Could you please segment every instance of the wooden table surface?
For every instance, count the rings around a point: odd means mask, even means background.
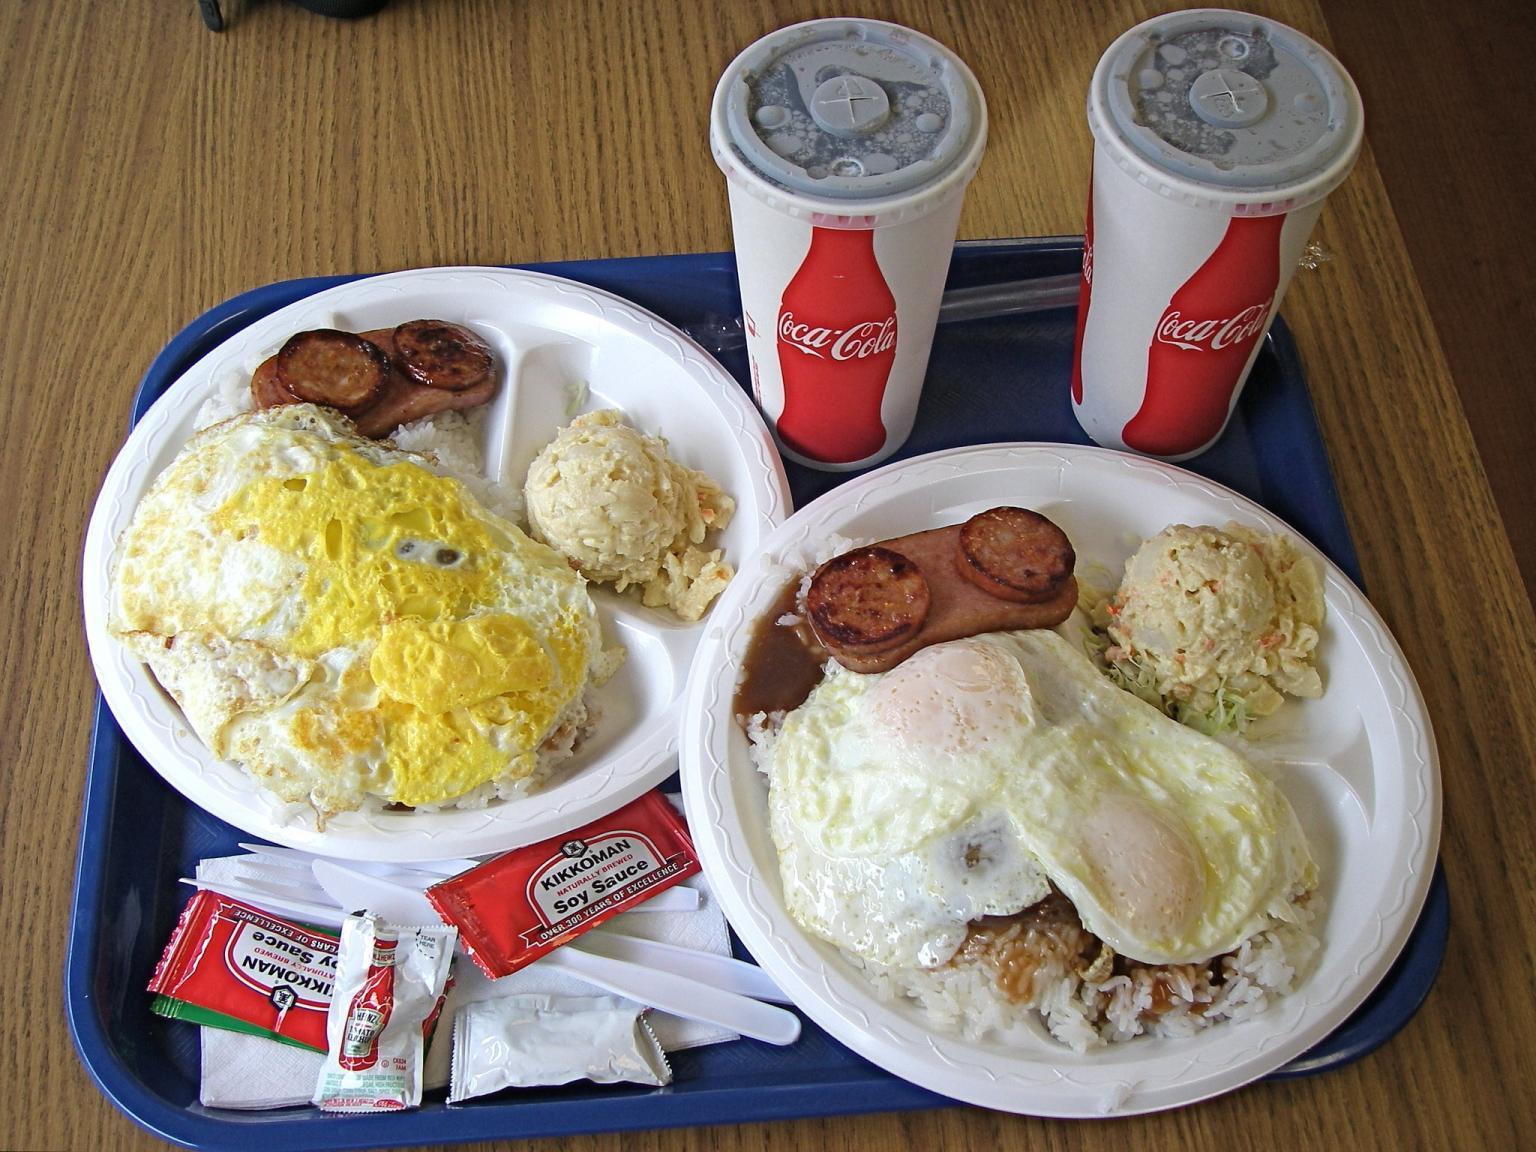
[[[83,526],[144,368],[180,326],[230,295],[281,278],[341,272],[718,250],[731,245],[724,189],[705,142],[705,112],[716,77],[739,49],[773,27],[838,10],[822,3],[727,4],[703,20],[685,3],[394,1],[377,16],[347,24],[274,0],[224,0],[231,27],[214,36],[187,2],[50,5],[0,2],[0,314],[6,318],[0,399],[3,584],[0,931],[8,975],[0,984],[0,1146],[96,1149],[160,1146],[102,1098],[79,1063],[64,1022],[61,980],[92,695],[78,589]],[[1505,528],[1459,400],[1482,384],[1452,377],[1410,251],[1454,252],[1467,220],[1427,217],[1448,236],[1406,243],[1371,142],[1377,129],[1412,138],[1412,110],[1390,107],[1376,117],[1358,168],[1324,210],[1318,237],[1335,258],[1295,282],[1283,309],[1301,352],[1371,596],[1399,639],[1428,699],[1442,760],[1453,930],[1442,974],[1424,1007],[1391,1044],[1349,1067],[1299,1082],[1264,1084],[1169,1114],[1103,1122],[1055,1122],[963,1109],[557,1140],[552,1147],[909,1150],[1315,1147],[1513,1148],[1536,1141],[1529,1040],[1536,1032],[1536,860],[1531,781],[1536,755],[1536,627]],[[1090,148],[1082,101],[1095,60],[1114,35],[1163,6],[1120,1],[869,2],[857,10],[922,29],[954,47],[976,70],[991,106],[991,143],[960,222],[964,238],[1080,233]],[[1351,43],[1338,45],[1321,0],[1276,0],[1252,5],[1335,46],[1358,75],[1378,75],[1372,51],[1404,37],[1350,10]],[[1519,343],[1508,314],[1490,319],[1486,336]],[[1520,469],[1525,449],[1505,436],[1498,467]],[[1496,266],[1502,251],[1487,247],[1478,267]]]

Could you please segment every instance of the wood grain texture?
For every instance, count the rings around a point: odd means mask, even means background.
[[[60,987],[93,683],[84,649],[78,588],[82,528],[143,370],[180,326],[232,294],[286,277],[455,263],[500,263],[711,250],[730,246],[724,191],[704,134],[707,105],[718,74],[741,47],[773,27],[838,10],[822,3],[731,3],[700,17],[701,6],[670,2],[395,0],[377,16],[350,24],[320,18],[278,0],[225,0],[229,31],[207,34],[192,3],[50,5],[0,1],[0,314],[7,318],[0,405],[5,624],[0,632],[0,867],[0,930],[9,978],[0,982],[0,1145],[19,1148],[144,1149],[164,1146],[118,1113],[91,1084],[71,1047]],[[1527,1043],[1536,1030],[1536,843],[1531,765],[1536,764],[1536,624],[1487,475],[1521,475],[1529,373],[1517,339],[1530,329],[1529,298],[1486,315],[1447,303],[1441,273],[1460,269],[1464,250],[1404,187],[1433,177],[1399,117],[1381,116],[1395,159],[1384,186],[1374,126],[1360,166],[1324,211],[1319,236],[1335,258],[1295,282],[1284,308],[1302,354],[1372,598],[1396,633],[1428,699],[1443,762],[1453,933],[1443,972],[1427,1003],[1397,1039],[1360,1063],[1307,1081],[1261,1085],[1176,1113],[1098,1123],[1059,1123],[965,1109],[553,1140],[537,1146],[578,1152],[830,1150],[834,1152],[1261,1148],[1512,1148],[1536,1142]],[[1090,160],[1082,97],[1096,57],[1119,30],[1167,6],[1126,1],[943,2],[861,3],[859,12],[915,26],[952,45],[975,69],[991,104],[990,148],[961,220],[966,238],[1078,233]],[[1378,76],[1377,43],[1399,57],[1415,43],[1412,21],[1436,19],[1428,0],[1397,6],[1394,27],[1374,26],[1342,1],[1278,0],[1253,7],[1334,43],[1362,77]],[[1464,59],[1434,72],[1452,102],[1478,99],[1470,79],[1495,45],[1467,32],[1444,46]],[[1511,379],[1496,396],[1487,470],[1462,411],[1487,366]],[[1480,324],[1485,348],[1505,340],[1507,358],[1467,359],[1462,335]],[[1479,29],[1477,11],[1503,12],[1500,0],[1459,4],[1456,27]],[[1475,254],[1478,269],[1497,269],[1501,253],[1490,245]],[[1457,214],[1476,217],[1490,203],[1470,194]],[[1528,495],[1504,509],[1528,517]]]
[[[1536,167],[1528,158],[1532,130],[1510,111],[1536,107],[1536,72],[1525,64],[1536,54],[1536,9],[1522,0],[1482,0],[1468,5],[1408,0],[1390,7],[1342,3],[1328,6],[1334,39],[1363,92],[1378,164],[1483,461],[1528,590],[1536,587],[1536,458],[1528,449],[1534,413],[1529,385],[1532,375],[1525,336],[1536,329],[1536,230],[1528,216],[1536,196]],[[1402,67],[1409,60],[1422,60],[1425,67]]]

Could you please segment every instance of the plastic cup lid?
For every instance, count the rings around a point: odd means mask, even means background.
[[[808,21],[773,32],[744,50],[723,74],[715,93],[711,117],[711,140],[716,159],[729,176],[776,204],[824,214],[914,214],[940,202],[948,192],[969,182],[979,164],[986,136],[986,104],[973,74],[953,52],[927,36],[893,24],[859,18]]]
[[[1220,8],[1170,13],[1136,26],[1109,46],[1095,72],[1089,95],[1089,123],[1096,138],[1126,170],[1174,199],[1246,210],[1286,211],[1325,196],[1350,172],[1363,136],[1363,113],[1357,89],[1339,62],[1316,42],[1281,23]]]

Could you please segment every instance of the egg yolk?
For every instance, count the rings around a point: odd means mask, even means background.
[[[1128,795],[1105,794],[1080,825],[1081,852],[1095,881],[1094,888],[1109,914],[1143,940],[1171,946],[1199,919],[1206,896],[1202,857],[1182,824],[1150,804]]]
[[[212,517],[215,531],[242,536],[256,535],[264,543],[303,562],[305,571],[295,595],[305,607],[302,618],[287,642],[293,654],[309,658],[377,634],[385,623],[405,616],[430,620],[465,617],[487,602],[499,586],[499,547],[488,525],[466,512],[460,486],[411,463],[375,464],[350,451],[333,458],[316,471],[301,476],[265,477],[242,486]]]
[[[382,693],[433,715],[473,705],[494,696],[541,687],[551,680],[553,663],[521,618],[500,614],[462,621],[423,621],[410,617],[385,625],[370,661],[370,673]]]
[[[482,698],[478,702],[437,713],[418,705],[435,703],[418,694],[416,703],[386,694],[378,707],[384,718],[394,799],[408,806],[441,802],[503,775],[521,779],[536,768],[535,754],[546,728],[566,705],[570,690],[565,686],[583,683],[586,671],[584,623],[577,613],[562,613],[550,631],[549,650],[554,658],[540,661],[528,651],[526,660],[539,663],[544,679]],[[504,687],[511,681],[505,678],[495,686]],[[501,736],[486,738],[491,729]],[[417,691],[395,686],[408,694]]]
[[[901,746],[924,758],[932,754],[959,758],[1002,743],[1033,727],[1034,721],[1029,705],[1030,686],[1016,663],[989,646],[962,641],[923,649],[884,675],[872,693],[871,713],[876,723]]]
[[[235,492],[212,517],[215,531],[259,541],[302,562],[303,574],[292,596],[303,608],[283,644],[294,655],[313,658],[339,648],[372,648],[365,666],[378,695],[372,707],[357,701],[330,711],[301,713],[294,734],[298,745],[337,757],[365,757],[371,740],[381,741],[392,800],[411,806],[449,801],[494,778],[527,776],[534,770],[539,743],[588,675],[588,620],[577,607],[564,607],[538,634],[525,619],[501,609],[514,577],[518,542],[466,508],[462,486],[406,461],[379,465],[354,452],[343,452],[308,474],[258,478]]]

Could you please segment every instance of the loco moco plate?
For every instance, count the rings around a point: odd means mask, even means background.
[[[1327,613],[1318,654],[1326,688],[1319,701],[1288,700],[1279,713],[1249,730],[1254,760],[1283,790],[1297,811],[1318,862],[1323,910],[1314,927],[1322,945],[1315,965],[1293,992],[1251,1019],[1224,1022],[1186,1039],[1139,1038],[1077,1054],[1040,1028],[1012,1044],[973,1042],[932,1030],[911,1001],[885,1002],[836,948],[802,931],[784,909],[775,849],[768,831],[766,778],[754,769],[731,702],[750,633],[785,584],[826,550],[828,538],[881,539],[954,523],[1000,503],[1032,507],[1061,524],[1077,549],[1079,577],[1114,585],[1138,543],[1172,523],[1223,525],[1231,521],[1301,538],[1283,522],[1243,496],[1174,466],[1095,448],[1017,443],[951,450],[900,462],[851,481],[805,507],[774,531],[722,596],[688,682],[681,756],[683,791],[689,822],[710,883],[750,953],[814,1021],[865,1058],[923,1087],[981,1106],[1042,1116],[1075,1117],[1146,1112],[1183,1105],[1237,1088],[1305,1052],[1350,1016],[1387,972],[1409,936],[1427,893],[1439,845],[1440,789],[1435,743],[1415,680],[1380,617],[1343,573],[1304,540],[1300,544],[1323,568]]]
[[[256,785],[238,766],[214,758],[149,671],[106,632],[108,585],[115,545],[145,490],[191,435],[199,407],[237,376],[247,382],[251,371],[296,331],[325,326],[362,331],[428,316],[468,324],[493,346],[504,382],[487,415],[483,451],[489,478],[519,491],[532,458],[577,411],[617,407],[637,429],[666,437],[674,458],[715,478],[736,501],[736,515],[715,543],[738,568],[789,511],[789,495],[783,469],[762,419],[742,389],[718,364],[670,324],[614,295],[550,275],[493,268],[443,268],[392,273],[340,285],[280,309],[244,329],[194,364],[144,415],[109,469],[87,530],[82,566],[88,646],[103,695],[129,740],[158,772],[188,799],[234,826],[277,843],[337,857],[415,861],[495,852],[561,833],[596,818],[662,781],[673,769],[683,689],[692,657],[709,621],[693,624],[594,586],[606,642],[621,644],[629,653],[620,671],[594,695],[600,721],[587,741],[539,790],[476,810],[338,814],[317,832],[312,809],[283,802]]]

